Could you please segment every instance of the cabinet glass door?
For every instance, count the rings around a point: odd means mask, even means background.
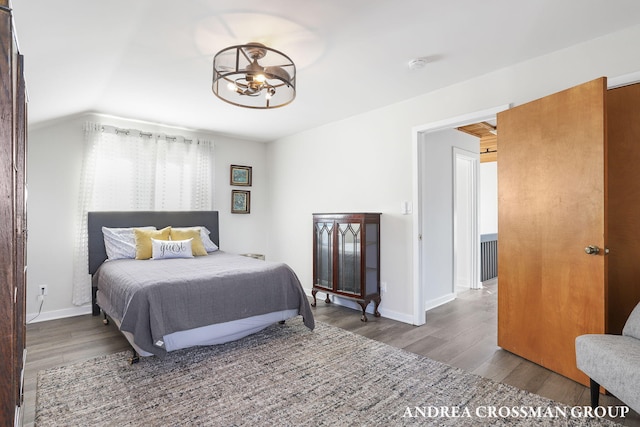
[[[316,286],[324,287],[329,289],[333,289],[333,271],[332,267],[333,249],[332,239],[333,225],[334,225],[332,221],[328,222],[318,222],[315,224],[316,242],[316,273],[315,282]]]
[[[338,262],[337,266],[338,270],[338,280],[336,290],[346,293],[360,294],[361,290],[361,223],[340,223],[337,224],[338,254]]]
[[[379,264],[378,253],[378,249],[379,241],[378,243],[379,225],[376,223],[369,223],[365,225],[366,239],[365,280],[365,295],[367,295],[379,292],[378,288],[379,286],[379,273],[378,268]]]

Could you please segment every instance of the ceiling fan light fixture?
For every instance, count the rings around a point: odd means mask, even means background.
[[[286,55],[281,52],[256,42],[243,45],[232,46],[222,50],[215,55],[213,61],[213,78],[212,89],[214,94],[222,100],[233,105],[256,109],[268,109],[281,107],[290,104],[296,97],[296,67],[292,60]],[[225,86],[231,90],[223,90]]]
[[[275,88],[271,87],[269,87],[266,92],[265,98],[266,97],[267,99],[271,99],[275,94],[276,93]]]
[[[275,78],[279,79],[283,81],[289,81],[291,80],[291,76],[289,74],[284,68],[275,66],[277,67],[265,67],[264,72],[267,75],[272,77],[270,78]]]
[[[265,75],[266,74],[260,73],[253,75],[253,81],[256,82],[261,83],[265,83],[267,79]]]

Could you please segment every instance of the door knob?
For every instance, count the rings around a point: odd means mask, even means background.
[[[591,255],[596,255],[600,252],[600,248],[598,246],[590,245],[585,248],[585,253]]]

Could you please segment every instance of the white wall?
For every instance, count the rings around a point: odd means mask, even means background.
[[[412,198],[412,128],[510,103],[521,104],[601,76],[615,77],[640,70],[640,25],[635,27],[507,68],[399,103],[272,142],[268,146],[269,194],[273,202],[269,231],[269,249],[277,258],[291,263],[308,290],[312,285],[312,241],[311,212],[368,211],[382,212],[381,239],[381,280],[388,283],[388,292],[383,295],[380,311],[385,316],[411,322],[413,307],[413,283],[412,246],[417,234],[412,231],[412,217],[400,215],[400,202]]]
[[[401,214],[401,202],[412,198],[411,188],[411,145],[405,142],[411,140],[411,127],[405,126],[401,117],[391,117],[382,109],[369,114],[355,117],[270,143],[268,147],[269,191],[272,202],[272,213],[269,230],[269,249],[277,259],[287,261],[297,273],[304,287],[310,290],[312,285],[312,212],[381,212],[381,275],[388,287],[388,293],[383,296],[381,311],[393,309],[400,316],[411,311],[411,302],[406,293],[408,273],[411,269],[411,248],[405,244],[411,237],[411,216]]]
[[[498,232],[498,219],[497,166],[497,162],[480,163],[480,178],[479,205],[480,227],[480,234],[494,234]]]
[[[87,114],[69,118],[29,129],[28,154],[28,224],[27,321],[34,317],[39,307],[36,298],[39,284],[48,284],[48,293],[37,321],[90,312],[90,307],[75,307],[71,302],[71,293],[73,241],[77,225],[76,214],[83,149],[83,122],[88,121],[100,122],[120,127],[214,140],[215,150],[215,176],[214,209],[220,210],[220,246],[224,251],[241,253],[248,252],[265,253],[268,258],[266,229],[268,216],[266,146],[262,143],[244,141],[211,134],[199,133],[152,124]],[[232,188],[229,184],[229,168],[231,164],[253,166],[253,187],[243,187],[251,191],[251,214],[230,214]]]

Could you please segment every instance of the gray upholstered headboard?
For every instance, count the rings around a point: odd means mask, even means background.
[[[106,211],[102,212],[88,212],[88,242],[89,274],[94,274],[98,268],[107,258],[102,230],[102,226],[111,227],[130,227],[153,226],[159,229],[169,226],[179,227],[198,226],[205,226],[210,232],[210,239],[219,247],[219,234],[218,211],[126,211]]]

